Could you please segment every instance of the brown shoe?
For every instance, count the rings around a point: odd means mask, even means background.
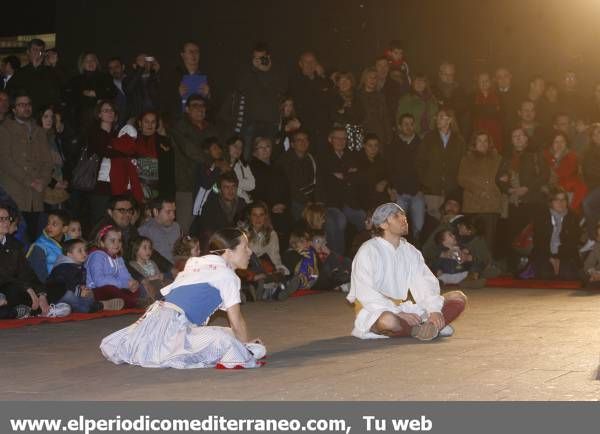
[[[413,327],[411,331],[411,336],[421,341],[429,341],[434,339],[438,336],[439,332],[438,328],[434,324],[429,322],[426,322],[419,325]]]
[[[113,311],[122,310],[124,307],[125,303],[123,299],[117,298],[113,298],[115,299],[104,300],[100,302],[103,306],[103,310],[108,310]]]

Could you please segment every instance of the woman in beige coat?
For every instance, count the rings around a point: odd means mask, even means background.
[[[502,158],[495,149],[490,135],[485,132],[475,132],[472,138],[469,152],[462,159],[459,167],[458,178],[458,183],[463,190],[463,213],[475,215],[489,248],[493,252],[497,223],[502,205],[502,198],[500,190],[496,183],[496,176],[501,164]]]

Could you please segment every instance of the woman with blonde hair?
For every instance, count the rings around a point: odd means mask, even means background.
[[[71,108],[71,125],[83,127],[87,126],[93,118],[93,111],[99,101],[104,100],[114,100],[117,91],[109,75],[100,70],[100,63],[96,54],[92,52],[83,52],[78,59],[78,66],[79,74],[72,78],[65,89],[65,98],[67,102],[67,106]]]

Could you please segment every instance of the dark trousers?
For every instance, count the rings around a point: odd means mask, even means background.
[[[569,260],[560,260],[559,275],[555,274],[554,270],[550,262],[548,257],[539,257],[533,259],[533,265],[535,273],[535,277],[538,279],[547,280],[580,280],[581,276],[580,267],[575,261]]]

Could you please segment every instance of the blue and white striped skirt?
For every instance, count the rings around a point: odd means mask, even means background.
[[[170,303],[161,301],[153,303],[137,322],[104,338],[100,346],[101,351],[106,358],[116,364],[129,364],[153,368],[163,368],[167,367],[181,369],[218,367],[229,368],[253,368],[262,366],[262,362],[256,360],[244,344],[235,337],[230,328],[213,326],[197,326],[190,322],[181,309]]]

